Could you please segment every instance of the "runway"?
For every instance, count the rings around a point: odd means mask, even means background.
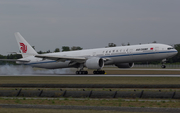
[[[160,68],[156,69],[158,68],[153,69],[149,68],[130,68],[126,69],[114,68],[103,68],[106,70],[146,70],[159,71],[180,71],[180,69],[164,69]]]
[[[113,77],[180,77],[180,69],[176,68],[172,69],[166,68],[168,69],[154,68],[139,68],[121,69],[113,67],[106,67],[102,69],[106,71],[106,74],[104,75],[93,75],[93,70],[88,70],[89,75],[77,75],[74,73],[78,70],[74,68],[60,69],[54,69],[56,70],[49,69],[45,69],[33,68],[26,66],[4,66],[0,68],[0,76],[64,76],[62,77],[66,76],[81,77],[81,76],[92,77],[110,77],[108,76]],[[83,70],[87,70],[86,68]]]
[[[28,76],[37,77],[41,77],[45,76],[46,77],[50,76],[53,77],[180,77],[180,75],[70,75],[66,74],[68,75],[62,74],[63,75],[53,74],[54,75],[50,74],[45,75],[47,74],[38,74],[32,75],[28,74],[24,74],[22,75],[0,75],[0,76],[4,77],[2,76],[6,77],[4,76],[18,76],[16,77],[21,76]]]
[[[87,75],[77,75],[75,74],[76,70],[74,69],[69,69],[65,71],[66,70],[43,70],[37,69],[33,70],[29,70],[25,68],[24,70],[17,70],[20,68],[13,70],[15,68],[11,68],[11,69],[7,71],[7,70],[3,72],[0,72],[0,76],[53,76],[66,77],[64,76],[73,77],[180,77],[180,69],[160,69],[140,68],[125,69],[113,68],[104,68],[104,69],[107,73],[108,74],[101,75],[95,74],[97,75],[92,74],[92,70],[88,70],[89,72],[89,74]],[[142,73],[139,73],[140,72]]]

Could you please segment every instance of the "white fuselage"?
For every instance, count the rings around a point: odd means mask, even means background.
[[[161,60],[172,57],[173,56],[177,54],[177,50],[168,45],[162,44],[152,43],[154,44],[144,44],[140,45],[124,46],[114,47],[104,48],[92,49],[73,51],[66,52],[50,53],[44,55],[53,56],[63,56],[86,57],[87,59],[93,57],[97,57],[102,58],[106,60],[105,65],[111,65],[121,63],[129,63],[145,61],[150,61]],[[67,60],[65,61],[60,61],[50,60],[39,58],[33,57],[35,56],[32,56],[28,57],[22,58],[22,60],[29,60],[29,62],[24,64],[35,66],[34,67],[46,68],[51,69],[63,68],[74,67],[73,65],[69,65],[70,63],[71,62]]]

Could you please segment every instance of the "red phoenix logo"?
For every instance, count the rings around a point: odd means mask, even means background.
[[[27,45],[23,44],[25,43],[20,43],[21,48],[20,48],[24,54],[25,53],[27,52]]]

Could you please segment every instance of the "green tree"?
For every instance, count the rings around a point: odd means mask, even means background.
[[[78,46],[74,46],[72,47],[71,48],[72,51],[79,50],[80,50],[84,49]]]
[[[43,52],[41,51],[39,51],[38,54],[43,54]]]
[[[54,52],[60,52],[60,49],[58,48],[56,48]]]
[[[4,65],[8,62],[5,61],[0,61],[0,65]],[[6,56],[0,55],[0,59],[6,59],[8,57]]]
[[[45,53],[51,53],[51,51],[49,50]]]
[[[62,46],[62,51],[70,51],[70,48],[67,46]]]
[[[33,46],[32,47],[35,51],[35,46]]]
[[[109,42],[108,47],[116,47],[116,44],[112,43],[110,43]]]

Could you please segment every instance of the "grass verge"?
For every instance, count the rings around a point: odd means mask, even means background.
[[[94,77],[96,76],[90,77],[74,77],[70,76],[65,77],[61,77],[55,76],[57,77],[45,76],[9,76],[0,76],[0,84],[179,84],[180,78],[180,77]]]
[[[172,100],[167,101],[163,100],[153,101],[146,101],[148,100],[141,101],[143,100],[139,101],[138,99],[126,101],[122,99],[118,99],[114,100],[110,99],[109,100],[105,99],[76,99],[70,98],[58,99],[60,98],[54,99],[27,99],[25,98],[21,99],[17,98],[11,99],[13,98],[7,99],[9,98],[3,99],[5,98],[0,98],[0,104],[23,104],[40,105],[68,105],[85,106],[107,106],[124,107],[143,107],[141,108],[148,107],[166,108],[179,108],[180,106],[180,102],[179,100],[171,101]]]
[[[6,108],[0,108],[0,112],[3,113],[113,113],[111,112],[116,113],[140,113],[138,112],[128,112],[114,111],[110,111],[102,110],[104,111],[89,110],[65,110],[51,109],[35,109],[27,108],[29,109],[25,108],[27,109],[23,108],[10,108],[12,109]],[[145,112],[148,113],[150,112]]]

